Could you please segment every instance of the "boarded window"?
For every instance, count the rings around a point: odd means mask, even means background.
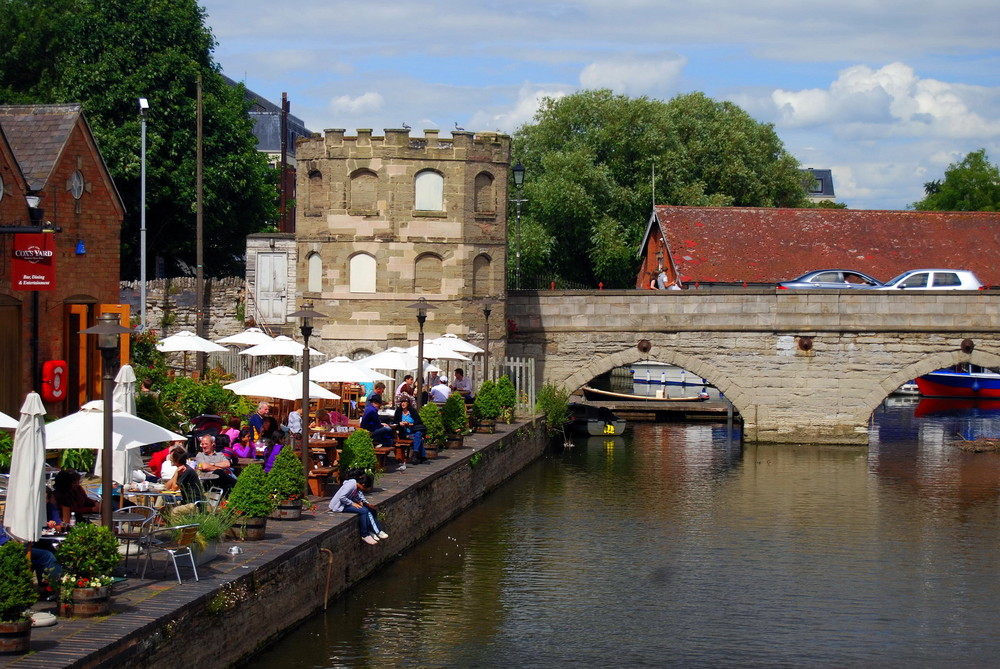
[[[425,293],[440,294],[441,290],[442,262],[441,257],[431,254],[425,254],[418,257],[415,264],[415,280],[414,291],[420,293]]]
[[[308,273],[307,290],[311,292],[322,292],[322,259],[318,253],[311,253],[308,257]]]
[[[324,200],[324,189],[322,173],[317,170],[311,170],[308,175],[309,182],[308,195],[308,209],[312,210],[315,212],[322,208]]]
[[[443,177],[437,172],[426,170],[417,174],[415,180],[415,209],[425,211],[444,211],[443,196]]]
[[[354,256],[350,260],[350,292],[355,293],[376,293],[376,261],[374,257],[367,254],[359,254]]]
[[[475,257],[473,264],[473,294],[479,296],[485,296],[489,295],[491,283],[491,259],[485,255],[479,255]]]
[[[377,209],[377,196],[378,178],[376,174],[367,170],[360,170],[351,176],[350,197],[350,209],[353,211],[373,211]]]
[[[484,172],[477,175],[475,181],[475,211],[478,213],[495,213],[496,209],[496,201],[493,176],[488,173]]]

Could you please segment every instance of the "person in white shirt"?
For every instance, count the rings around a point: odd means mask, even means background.
[[[458,393],[467,401],[472,401],[472,386],[471,382],[464,374],[464,370],[461,368],[457,368],[454,373],[454,377],[451,386],[452,390]]]
[[[438,377],[438,381],[437,385],[433,386],[430,391],[430,401],[442,403],[446,401],[451,392],[451,388],[448,385],[448,381],[447,377],[442,375]]]

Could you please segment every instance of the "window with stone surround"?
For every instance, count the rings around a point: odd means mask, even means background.
[[[366,253],[358,253],[350,258],[349,264],[350,282],[350,292],[355,293],[376,293],[376,261],[374,257]]]
[[[366,169],[361,169],[354,172],[351,176],[349,209],[351,213],[377,213],[377,200],[378,178],[374,172]]]
[[[473,294],[477,296],[486,296],[490,294],[492,263],[490,257],[484,254],[480,254],[474,258],[473,265]]]
[[[490,173],[482,172],[475,177],[475,213],[495,214],[496,210],[496,200],[494,184],[494,178]]]
[[[414,292],[421,293],[441,294],[442,257],[429,253],[418,256],[415,262],[414,285]]]
[[[320,215],[325,194],[322,173],[318,170],[311,170],[308,174],[307,205],[305,212],[306,215]]]
[[[439,173],[432,170],[424,170],[416,174],[415,181],[415,209],[421,211],[444,211],[443,196],[443,189],[444,177]]]
[[[307,289],[310,292],[322,292],[322,260],[319,253],[314,252],[307,255],[307,268],[308,272]]]

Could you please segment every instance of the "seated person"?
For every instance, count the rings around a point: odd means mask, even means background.
[[[322,409],[318,409],[313,420],[309,427],[324,430],[328,430],[332,428],[334,423],[329,413]]]
[[[231,416],[227,423],[227,428],[219,434],[225,434],[229,439],[230,443],[236,443],[239,439],[241,431],[241,419],[237,416]]]
[[[296,402],[294,409],[288,414],[283,430],[290,434],[295,438],[301,438],[303,427],[302,422],[301,402]]]
[[[386,387],[384,382],[379,381],[374,383],[373,389],[366,395],[366,402],[370,402],[372,397],[377,395],[384,398],[385,389]]]
[[[48,581],[50,587],[58,583],[62,568],[58,563],[53,552],[35,545],[33,547],[30,543],[25,545],[28,552],[31,565],[35,572],[37,580],[40,584]],[[0,523],[0,546],[13,539]]]
[[[437,403],[442,403],[446,401],[451,392],[451,389],[448,385],[448,381],[447,377],[442,375],[437,378],[438,383],[430,389],[430,400]]]
[[[411,409],[411,399],[403,398],[395,411],[394,420],[401,437],[411,439],[413,443],[410,464],[418,464],[427,461],[426,452],[423,445],[424,433],[426,429],[417,411]],[[402,461],[401,452],[397,450],[397,460]]]
[[[409,399],[412,407],[415,393],[414,380],[413,375],[407,374],[404,378],[403,383],[398,386],[394,398],[394,403],[396,407],[400,406],[401,400],[405,398]]]
[[[161,469],[163,465],[169,458],[169,454],[174,444],[166,444],[164,448],[153,453],[148,463],[148,469],[152,478],[153,482],[159,481],[162,477]],[[147,476],[147,480],[150,480],[150,476]]]
[[[471,382],[464,374],[464,370],[461,368],[455,368],[454,377],[450,386],[453,391],[460,394],[465,401],[472,401],[472,386]]]
[[[185,448],[178,446],[171,451],[170,460],[175,468],[174,474],[165,485],[165,491],[178,490],[182,493],[183,506],[189,509],[194,507],[194,503],[205,499],[201,482],[196,471],[187,464],[187,452]],[[177,507],[175,511],[181,508]]]
[[[261,401],[258,405],[256,412],[250,415],[248,419],[248,423],[254,430],[254,441],[258,441],[262,437],[261,433],[263,428],[264,417],[266,417],[270,411],[270,407],[269,403],[265,401]]]
[[[365,410],[360,422],[360,427],[370,432],[373,443],[377,445],[393,446],[395,442],[393,426],[383,424],[379,412],[383,405],[382,395],[373,395],[369,399],[366,404]]]
[[[67,525],[70,521],[72,513],[80,514],[101,513],[101,503],[89,497],[85,489],[80,485],[81,475],[74,470],[64,469],[57,474],[53,483],[55,503],[59,506],[62,524]]]
[[[230,443],[230,447],[238,458],[256,458],[256,450],[253,439],[254,435],[254,428],[247,426],[242,428],[236,441]]]
[[[265,440],[264,461],[263,468],[265,472],[269,473],[279,452],[280,452],[284,445],[281,441],[277,441]]]
[[[232,464],[223,454],[215,451],[216,437],[209,435],[203,435],[200,439],[201,452],[195,457],[197,471],[216,475],[217,479],[211,480],[212,485],[217,485],[227,492],[235,485],[236,479],[231,470]]]
[[[270,416],[265,416],[263,419],[263,424],[258,437],[258,442],[267,439],[274,441],[280,441],[284,435],[284,431],[274,417]]]

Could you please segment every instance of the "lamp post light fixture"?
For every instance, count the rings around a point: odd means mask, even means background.
[[[117,356],[120,334],[132,332],[129,328],[121,326],[117,314],[103,313],[98,318],[98,324],[79,332],[97,335],[97,348],[100,350],[103,362],[102,379],[103,416],[104,422],[103,446],[101,456],[102,473],[101,480],[101,509],[102,525],[111,528],[113,487],[112,476],[112,447],[114,407],[112,397],[115,369],[114,361]]]
[[[493,306],[493,302],[491,298],[487,297],[480,302],[484,318],[484,358],[483,381],[490,379],[489,357],[490,353],[489,346],[490,341],[489,332],[489,319]]]
[[[147,302],[146,247],[146,115],[149,105],[147,98],[139,98],[138,102],[141,119],[141,163],[140,196],[141,201],[140,212],[140,324],[140,332],[145,332],[147,328],[146,313]]]
[[[519,160],[512,170],[513,178],[517,196],[513,201],[516,206],[516,261],[515,288],[520,290],[521,286],[521,204],[526,201],[521,197],[525,174],[525,169]]]
[[[417,386],[416,391],[416,402],[418,406],[421,404],[424,376],[423,370],[424,358],[423,354],[424,346],[424,326],[427,316],[427,311],[437,307],[427,302],[426,298],[422,297],[417,302],[407,307],[417,309],[417,318],[419,326],[418,351]]]
[[[302,391],[301,418],[302,418],[301,457],[303,469],[306,479],[304,494],[308,493],[308,470],[309,450],[308,446],[310,406],[309,378],[310,358],[309,340],[313,331],[312,320],[326,316],[314,310],[312,301],[308,301],[303,304],[301,309],[289,315],[289,317],[301,319],[300,328],[304,343],[301,367],[303,384]]]

